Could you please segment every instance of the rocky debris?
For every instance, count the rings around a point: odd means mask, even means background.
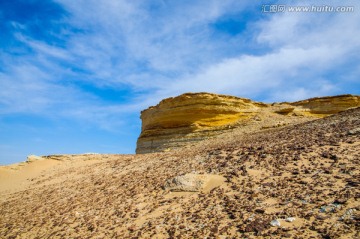
[[[162,100],[158,105],[149,107],[141,112],[142,128],[141,133],[137,141],[136,153],[146,153],[168,151],[178,148],[191,145],[197,142],[215,137],[219,135],[236,129],[240,129],[244,132],[251,132],[270,129],[312,120],[316,118],[327,116],[351,108],[360,106],[360,96],[346,95],[316,98],[290,103],[289,102],[268,104],[253,101],[248,99],[225,95],[220,95],[202,92],[203,93],[188,93]]]
[[[340,217],[340,220],[350,220],[355,219],[354,214],[355,216],[356,209],[352,208],[350,208],[346,210],[344,214]],[[358,216],[357,215],[357,220],[359,220]]]
[[[348,136],[349,135],[353,135],[360,134],[360,127],[358,128],[357,128],[347,131]]]
[[[170,191],[177,192],[201,192],[199,191],[205,192],[209,191],[214,188],[219,186],[226,180],[223,176],[211,174],[199,174],[189,173],[191,174],[180,175],[182,176],[177,176],[167,180],[163,188]]]
[[[341,205],[336,203],[331,203],[333,204],[324,205],[326,206],[321,206],[320,210],[319,211],[323,213],[335,212],[341,208]]]
[[[73,161],[66,160],[59,162],[59,167],[42,173],[26,188],[15,193],[0,192],[0,238],[197,238],[360,238],[359,206],[360,192],[359,186],[360,178],[360,134],[346,134],[350,130],[360,127],[360,108],[346,111],[324,118],[299,124],[247,134],[238,129],[204,142],[200,142],[189,148],[171,152],[134,155],[85,155],[94,159],[82,167],[73,167]],[[172,191],[162,189],[167,182],[179,176],[189,174],[222,176],[225,180],[205,193],[206,183],[204,189],[189,193]],[[278,220],[281,226],[273,226],[269,223],[274,220]],[[321,156],[323,152],[328,152],[326,157]],[[336,160],[332,159],[332,155],[336,155]],[[289,218],[296,218],[292,222]]]
[[[257,219],[253,221],[252,221],[246,225],[244,232],[256,233],[254,234],[258,235],[261,235],[261,232],[267,229],[268,227],[267,223],[263,220],[261,219]]]

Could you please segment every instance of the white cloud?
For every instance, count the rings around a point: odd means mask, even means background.
[[[354,36],[360,35],[360,14],[356,13],[324,14],[292,13],[274,14],[269,18],[260,21],[256,24],[260,31],[256,38],[258,43],[269,47],[267,51],[259,55],[240,54],[236,57],[223,60],[217,63],[208,65],[197,72],[164,84],[158,92],[159,95],[169,96],[188,91],[207,91],[245,96],[252,98],[256,96],[269,101],[282,100],[296,100],[308,96],[332,94],[340,91],[335,86],[341,85],[341,81],[354,81],[354,76],[360,67],[359,56],[354,54],[360,51],[360,39]],[[337,71],[337,78],[328,75],[333,71]],[[352,2],[358,7],[358,3]],[[358,76],[355,81],[359,81]],[[340,70],[346,67],[344,71]]]
[[[54,46],[52,46],[43,42],[30,39],[28,39],[25,37],[19,34],[17,34],[17,38],[22,42],[32,48],[36,52],[38,56],[40,55],[45,57],[48,58],[54,58],[60,60],[64,60],[69,61],[73,60],[67,51],[61,48]]]
[[[73,98],[74,92],[71,88],[62,86],[51,82],[53,77],[52,75],[33,65],[17,63],[20,65],[13,66],[5,73],[0,73],[0,83],[3,89],[0,93],[0,103],[4,105],[0,112],[1,114],[8,113],[30,112],[35,113],[42,113],[46,114],[46,111],[59,104],[65,104],[70,102]]]
[[[288,87],[293,87],[302,86],[306,88],[312,88],[315,82],[320,81],[324,81],[321,76],[323,71],[326,71],[334,67],[334,63],[338,57],[343,57],[342,51],[335,51],[331,48],[324,46],[313,47],[308,49],[296,48],[282,48],[277,51],[259,56],[244,55],[239,57],[225,60],[220,63],[209,66],[198,73],[166,84],[165,84],[157,94],[169,96],[188,91],[205,91],[223,93],[249,97],[252,98],[268,92],[278,92],[280,89],[286,91]],[[332,85],[329,81],[327,84]],[[273,98],[278,100],[278,97]]]
[[[218,60],[213,58],[213,54],[220,54],[221,50],[217,49],[217,43],[213,41],[208,24],[214,21],[223,14],[236,9],[240,11],[246,4],[235,1],[198,1],[194,2],[160,1],[151,2],[147,1],[101,1],[76,1],[58,0],[71,14],[67,22],[86,30],[84,33],[74,35],[68,42],[68,49],[75,55],[83,60],[83,66],[97,76],[106,84],[130,83],[127,76],[135,71],[140,72],[144,71],[158,74],[171,73],[181,74],[195,69],[200,65]]]

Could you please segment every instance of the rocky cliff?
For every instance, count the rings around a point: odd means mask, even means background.
[[[321,114],[325,115],[334,114],[351,108],[360,106],[360,96],[350,95],[338,95],[340,96],[318,97],[291,103],[291,105],[296,106],[300,110],[309,112],[312,114]]]
[[[290,124],[297,123],[329,115],[354,107],[360,107],[360,96],[346,95],[328,97],[316,98],[290,103],[286,102],[280,103],[267,104],[246,99],[232,96],[207,93],[187,93],[182,95],[162,100],[158,105],[150,107],[141,112],[142,130],[137,142],[137,146],[136,153],[144,153],[164,151],[184,146],[202,140],[210,138],[235,128],[241,128],[245,133]]]

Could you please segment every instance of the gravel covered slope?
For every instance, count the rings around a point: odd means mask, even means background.
[[[171,152],[140,155],[91,155],[94,163],[81,167],[69,166],[50,171],[45,171],[41,176],[34,178],[27,188],[16,192],[2,192],[0,203],[0,238],[360,238],[360,192],[359,188],[360,174],[359,162],[360,156],[360,107],[318,120],[259,133],[247,134],[233,132],[225,137],[202,143],[191,148]],[[163,188],[169,179],[186,173],[220,175],[226,178],[225,182],[209,191],[189,192],[172,192]],[[76,156],[64,158],[64,163],[76,160]]]

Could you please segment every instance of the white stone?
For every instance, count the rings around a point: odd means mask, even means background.
[[[295,221],[295,218],[293,217],[290,217],[286,218],[287,223],[288,222],[292,222]]]
[[[281,225],[279,220],[273,220],[270,222],[271,226],[280,226]]]

